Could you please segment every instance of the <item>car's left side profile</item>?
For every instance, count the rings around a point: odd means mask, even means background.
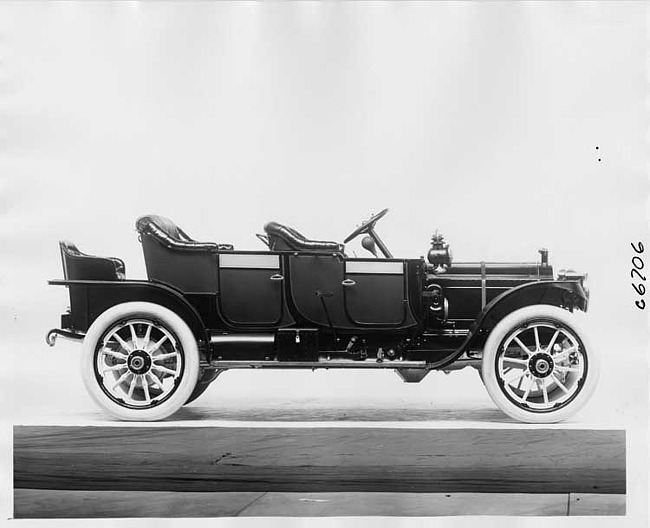
[[[592,395],[598,376],[598,358],[580,322],[588,307],[587,275],[564,271],[555,276],[546,250],[541,250],[539,261],[525,263],[455,262],[443,237],[436,233],[425,259],[395,259],[376,231],[376,223],[387,214],[387,208],[355,228],[342,243],[308,239],[297,230],[275,222],[266,223],[264,234],[257,235],[265,247],[261,250],[237,250],[230,244],[194,241],[181,227],[165,217],[146,215],[136,221],[148,276],[146,280],[126,280],[124,261],[82,253],[72,242],[59,243],[65,279],[49,283],[68,287],[71,307],[61,318],[61,327],[50,330],[47,340],[53,346],[57,336],[83,341],[82,372],[87,391],[102,409],[119,420],[163,420],[200,396],[219,375],[231,369],[295,368],[394,369],[405,382],[419,382],[432,370],[454,370],[470,366],[478,369],[486,388],[496,405],[514,419],[535,424],[563,421],[577,412]],[[371,257],[351,257],[345,253],[345,244],[360,235]]]

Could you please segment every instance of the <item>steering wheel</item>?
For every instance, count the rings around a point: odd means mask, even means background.
[[[375,224],[388,213],[389,209],[387,208],[374,215],[369,219],[365,221],[350,234],[344,241],[345,245],[357,236],[361,234],[366,233],[374,229]]]

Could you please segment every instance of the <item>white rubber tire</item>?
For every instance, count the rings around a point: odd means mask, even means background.
[[[597,351],[589,343],[587,334],[583,330],[581,319],[584,315],[580,312],[573,313],[555,306],[547,305],[534,305],[517,310],[502,319],[491,332],[484,347],[481,371],[481,376],[488,393],[496,405],[505,413],[516,420],[527,423],[555,423],[563,421],[575,414],[589,399],[596,387],[599,375],[599,359]],[[573,400],[558,409],[545,412],[529,411],[518,406],[505,395],[498,382],[495,364],[499,346],[509,333],[526,322],[537,318],[552,319],[557,321],[568,328],[574,335],[578,336],[584,347],[583,352],[587,358],[588,368],[584,384]]]
[[[199,371],[199,354],[197,342],[192,332],[184,320],[167,308],[153,303],[143,302],[129,302],[114,306],[101,314],[90,327],[84,339],[81,366],[83,380],[88,392],[97,405],[113,417],[127,421],[155,421],[167,418],[180,409],[192,393],[197,383]],[[183,353],[184,365],[182,377],[176,390],[156,407],[142,409],[125,407],[112,399],[104,392],[95,375],[95,361],[97,346],[104,333],[119,321],[138,317],[146,317],[157,320],[169,329],[179,340]]]

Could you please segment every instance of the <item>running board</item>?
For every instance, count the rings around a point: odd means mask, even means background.
[[[374,359],[359,360],[343,359],[336,359],[328,360],[323,358],[317,361],[288,361],[266,360],[215,360],[210,362],[210,367],[220,369],[258,369],[262,368],[277,369],[327,369],[332,368],[365,369],[405,369],[432,370],[429,363],[422,361],[407,361],[391,360],[378,361]],[[480,369],[481,359],[460,359],[440,370],[448,371],[459,370],[469,366]]]
[[[393,361],[387,360],[378,362],[376,359],[356,360],[342,359],[334,359],[330,360],[322,359],[318,361],[279,361],[275,360],[263,361],[249,361],[241,360],[233,361],[227,360],[211,361],[210,366],[215,368],[224,369],[251,368],[255,369],[260,368],[280,368],[284,369],[289,368],[302,369],[307,368],[311,369],[328,368],[386,369],[407,368],[428,369],[426,361],[401,361],[397,360]]]

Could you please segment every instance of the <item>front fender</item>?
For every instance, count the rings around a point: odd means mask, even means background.
[[[586,312],[588,304],[588,296],[578,280],[556,280],[527,283],[514,288],[503,293],[495,298],[486,305],[475,320],[470,330],[470,339],[466,348],[484,340],[495,325],[511,312],[524,307],[537,304],[545,304],[557,306],[572,311],[576,309]]]

